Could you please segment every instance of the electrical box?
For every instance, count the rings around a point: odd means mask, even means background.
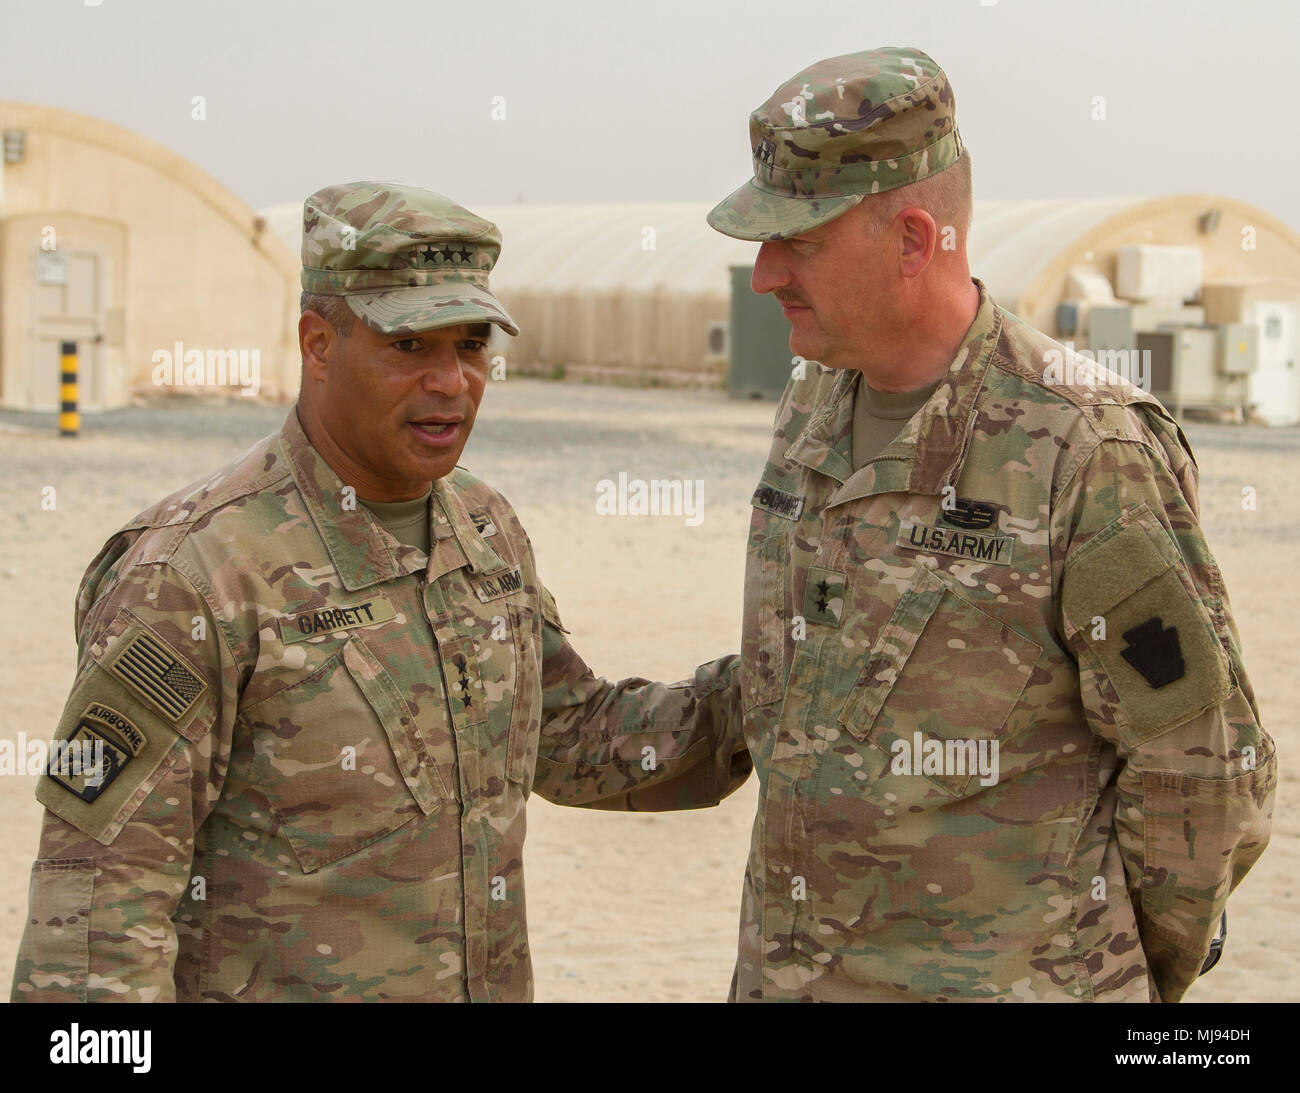
[[[1208,407],[1214,404],[1218,391],[1216,370],[1218,333],[1214,328],[1186,328],[1175,331],[1175,343],[1173,384],[1166,397],[1157,393],[1158,398],[1172,406]]]
[[[1204,323],[1204,309],[1197,306],[1172,306],[1156,304],[1133,304],[1095,305],[1090,309],[1089,328],[1089,347],[1094,350],[1107,349],[1130,349],[1137,346],[1138,332],[1150,332],[1177,327],[1198,326]]]
[[[1240,376],[1252,374],[1257,369],[1259,358],[1259,329],[1255,324],[1229,323],[1218,327],[1219,341],[1219,366],[1225,376]]]
[[[1057,335],[1072,337],[1079,333],[1079,305],[1077,301],[1071,300],[1064,300],[1057,304],[1055,322]]]
[[[792,375],[792,353],[789,347],[790,325],[774,295],[756,295],[750,286],[753,266],[731,266],[731,320],[729,326],[729,363],[727,389],[732,396],[780,398]]]

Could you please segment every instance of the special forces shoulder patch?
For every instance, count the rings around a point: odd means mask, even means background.
[[[65,739],[56,739],[52,742],[48,765],[45,772],[50,779],[87,803],[93,802],[116,778],[133,758],[140,754],[147,741],[143,733],[129,718],[108,706],[98,702],[90,704],[80,716],[72,733]]]

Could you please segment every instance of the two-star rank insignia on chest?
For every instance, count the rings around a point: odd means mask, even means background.
[[[820,567],[810,567],[805,592],[803,615],[808,622],[838,627],[842,619],[845,589],[845,575],[841,572]]]

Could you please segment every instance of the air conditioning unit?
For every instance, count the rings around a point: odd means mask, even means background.
[[[1117,260],[1116,293],[1121,297],[1136,301],[1164,301],[1180,303],[1197,296],[1201,291],[1203,254],[1199,247],[1161,245],[1132,245],[1118,247]]]

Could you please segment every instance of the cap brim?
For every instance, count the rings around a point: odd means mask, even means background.
[[[466,323],[488,322],[499,326],[512,336],[519,335],[519,329],[497,299],[487,290],[467,282],[454,282],[435,286],[415,286],[370,293],[353,293],[344,297],[352,311],[383,334],[408,333]]]
[[[862,201],[864,195],[853,195],[806,198],[774,194],[757,186],[751,179],[714,207],[706,217],[711,227],[728,236],[749,241],[763,241],[787,238],[809,231],[836,218]]]

